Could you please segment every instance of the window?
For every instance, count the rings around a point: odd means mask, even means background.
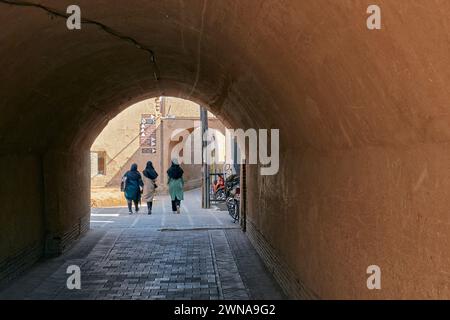
[[[100,175],[106,175],[106,152],[97,152],[98,155],[97,160],[97,174]]]

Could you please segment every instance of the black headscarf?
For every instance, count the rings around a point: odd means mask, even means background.
[[[183,175],[183,170],[180,166],[179,164],[174,163],[174,161],[172,161],[172,165],[171,166],[167,171],[169,178],[174,179],[180,179]]]
[[[154,180],[158,177],[158,173],[155,170],[151,161],[148,161],[146,165],[146,167],[144,171],[143,170],[143,175],[148,178],[152,180]]]
[[[141,174],[139,173],[137,164],[132,164],[130,170],[124,175],[126,176],[128,180],[134,180],[139,181],[139,184],[141,183],[140,181],[142,178],[141,179]]]

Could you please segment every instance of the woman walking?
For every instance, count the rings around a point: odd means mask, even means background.
[[[167,170],[168,178],[169,192],[171,197],[172,203],[172,211],[180,214],[180,208],[181,200],[184,200],[183,193],[183,188],[184,184],[183,177],[183,171],[176,159],[172,161],[172,166]]]
[[[141,196],[141,187],[143,187],[143,183],[141,175],[138,171],[138,167],[137,164],[132,164],[131,169],[124,176],[122,180],[123,189],[124,191],[125,197],[127,201],[129,212],[129,214],[132,214],[132,202],[134,202],[135,207],[135,211],[138,212],[139,210],[139,204]]]
[[[143,172],[143,180],[144,184],[143,191],[143,199],[147,204],[148,211],[148,215],[152,215],[152,204],[153,200],[156,190],[156,180],[158,176],[158,174],[155,170],[151,161],[148,161],[145,169]]]

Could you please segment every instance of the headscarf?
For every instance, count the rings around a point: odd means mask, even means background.
[[[180,179],[183,175],[183,170],[178,163],[178,161],[174,160],[172,160],[172,164],[170,168],[167,171],[168,176],[172,179]]]
[[[138,167],[136,163],[132,164],[130,169],[125,175],[127,179],[132,180],[140,180],[141,178],[141,174],[137,171]]]
[[[155,170],[151,161],[148,161],[146,165],[146,167],[144,171],[143,170],[143,175],[148,178],[152,180],[154,180],[158,177],[158,173]]]

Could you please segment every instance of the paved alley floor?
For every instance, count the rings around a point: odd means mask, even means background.
[[[171,212],[170,199],[166,196],[158,196],[154,203],[153,214],[148,216],[144,207],[138,214],[129,215],[127,208],[93,208],[91,215],[91,230],[62,256],[40,262],[25,274],[0,291],[0,299],[188,299],[283,299],[284,297],[276,282],[268,272],[246,236],[232,220],[226,211],[221,211],[217,208],[206,210],[201,208],[200,191],[194,190],[185,193],[185,199],[182,203],[180,216]],[[69,276],[66,269],[70,266],[78,266],[81,271],[81,289],[68,290],[66,282]]]

